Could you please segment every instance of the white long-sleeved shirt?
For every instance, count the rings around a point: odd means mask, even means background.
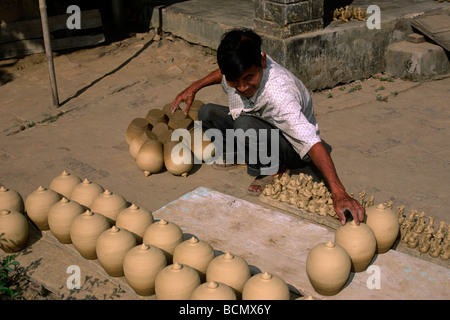
[[[303,83],[293,74],[267,56],[267,67],[263,70],[263,74],[259,88],[255,94],[250,98],[243,97],[233,88],[228,85],[224,75],[222,79],[222,87],[227,95],[230,113],[234,120],[242,114],[257,116],[271,124],[280,130],[302,158],[306,155],[314,144],[321,141],[320,134],[317,122],[315,118],[311,96]]]

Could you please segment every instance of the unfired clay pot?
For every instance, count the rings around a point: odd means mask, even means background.
[[[192,293],[201,283],[199,275],[196,270],[189,266],[177,263],[174,263],[166,267],[157,274],[155,282],[155,288],[156,298],[159,300],[190,300]]]
[[[130,206],[120,211],[117,217],[115,225],[120,228],[123,228],[128,230],[135,236],[137,244],[142,243],[144,234],[146,230],[154,221],[154,217],[150,211],[142,207],[133,204]]]
[[[125,276],[127,282],[136,293],[143,296],[153,295],[155,292],[155,285],[156,275],[168,265],[164,254],[160,248],[143,243],[129,250],[125,256],[123,263],[124,276]]]
[[[204,241],[193,236],[189,239],[177,245],[174,251],[173,258],[173,262],[177,262],[183,264],[189,265],[198,271],[202,282],[204,282],[206,278],[206,271],[209,264],[215,256],[214,250],[208,242]]]
[[[165,123],[159,123],[153,127],[152,132],[153,133],[158,137],[164,132],[168,130],[170,130],[167,124]]]
[[[163,150],[163,146],[160,142],[153,140],[149,140],[144,143],[140,149],[137,155],[136,160],[136,164],[139,169],[143,171],[146,176],[148,176],[153,173],[157,173],[161,171],[164,165]]]
[[[176,110],[172,116],[170,118],[168,122],[168,126],[172,129],[174,130],[179,129],[188,129],[192,126],[193,122],[193,120],[189,117],[184,114],[184,111],[180,110]]]
[[[153,109],[149,110],[146,116],[147,122],[148,120],[150,124],[154,126],[158,124],[159,123],[165,123],[167,124],[169,119],[164,112],[160,109]]]
[[[175,141],[169,141],[164,144],[164,164],[167,170],[174,175],[181,175],[185,176],[192,170],[193,166],[193,156],[191,152],[188,147],[181,148],[180,147],[181,142]],[[172,151],[174,148],[180,148],[179,150],[178,152],[174,151],[175,154],[173,159]]]
[[[333,243],[331,240],[326,243],[321,243],[313,247],[309,253],[306,262],[306,272],[309,280],[315,291],[320,294],[326,296],[330,296],[339,293],[348,280],[351,269],[351,260],[349,255],[345,249],[341,246]]]
[[[129,153],[135,160],[140,149],[145,142],[149,140],[157,140],[158,136],[154,133],[151,131],[146,131],[132,140],[129,145]]]
[[[203,283],[195,289],[191,296],[191,300],[237,300],[236,296],[232,288],[227,285],[223,283],[212,281]]]
[[[204,105],[203,101],[199,100],[194,100],[190,107],[188,114],[194,121],[198,121],[198,112],[200,108]]]
[[[172,115],[171,109],[172,107],[172,103],[167,103],[169,104],[164,105],[162,109],[162,110],[167,117],[170,118]],[[178,108],[177,109],[178,111]]]
[[[289,289],[287,285],[284,280],[277,276],[268,272],[264,272],[253,276],[245,283],[242,293],[242,300],[290,300],[290,294]]]
[[[22,197],[17,191],[1,186],[0,189],[0,210],[5,209],[13,211],[17,211],[21,213],[24,213],[24,202]]]
[[[144,233],[143,242],[144,243],[157,246],[159,248],[163,251],[166,257],[168,264],[172,264],[174,251],[177,245],[183,242],[183,235],[182,231],[180,227],[174,223],[162,219],[156,222],[155,222],[148,227]]]
[[[74,219],[70,227],[70,235],[72,243],[75,248],[85,259],[91,260],[97,258],[96,249],[97,238],[106,230],[110,227],[107,218],[100,214],[87,210],[86,211]]]
[[[23,249],[27,244],[29,236],[29,227],[28,222],[25,216],[20,212],[13,210],[4,209],[0,211],[0,248],[9,253],[17,252]]]
[[[41,230],[49,230],[48,219],[48,213],[51,207],[56,203],[61,200],[62,196],[58,193],[54,191],[41,186],[40,186],[28,196],[25,201],[25,207],[27,214],[31,221]]]
[[[119,277],[124,275],[123,266],[124,258],[127,252],[136,246],[136,241],[134,235],[126,229],[117,228],[116,226],[113,226],[109,229],[104,231],[98,238],[96,245],[96,253],[99,262],[103,268],[110,276]]]
[[[142,133],[146,131],[150,130],[151,126],[147,119],[143,118],[136,118],[132,120],[127,128],[126,133],[126,141],[128,145],[129,145],[134,138],[138,136]]]
[[[377,253],[381,254],[387,252],[392,246],[395,242],[399,233],[399,222],[396,214],[390,209],[382,204],[377,205],[379,206],[372,206],[366,209],[366,216],[367,214],[366,224],[372,229],[375,234],[376,239],[377,243]]]
[[[246,261],[241,257],[234,255],[229,252],[216,257],[209,263],[206,274],[206,281],[212,281],[221,282],[231,287],[234,291],[236,295],[237,299],[241,299],[242,295],[242,291],[244,287],[245,283],[251,276],[250,269]]]
[[[120,211],[126,208],[127,204],[126,200],[120,195],[112,192],[106,189],[103,193],[97,195],[92,202],[91,207],[91,211],[99,213],[105,216],[112,227],[115,222]]]
[[[94,182],[89,181],[88,179],[84,179],[81,183],[77,184],[72,191],[71,200],[75,201],[87,208],[91,208],[92,203],[96,196],[104,192],[104,188],[98,184]]]
[[[190,130],[191,139],[191,143],[190,148],[195,158],[206,163],[211,162],[215,155],[215,146],[211,141],[204,133],[200,128],[194,128]],[[201,140],[201,143],[197,142]]]
[[[60,242],[64,244],[71,244],[70,231],[70,227],[74,219],[79,215],[83,213],[84,209],[78,202],[72,201],[65,197],[63,197],[60,201],[54,204],[50,209],[48,213],[48,220],[49,228],[52,233],[58,240]]]
[[[376,238],[374,233],[371,228],[361,221],[358,227],[353,219],[352,221],[338,228],[335,234],[335,239],[334,243],[340,245],[346,250],[350,257],[352,262],[352,271],[357,272],[365,271],[370,263],[376,251]]]
[[[49,188],[57,192],[63,196],[70,199],[73,188],[78,184],[82,182],[81,178],[75,175],[69,173],[65,171],[63,171],[60,175],[56,176],[50,183]]]

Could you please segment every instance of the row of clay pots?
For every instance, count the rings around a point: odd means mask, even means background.
[[[399,224],[396,215],[393,211],[382,204],[375,207],[374,206],[366,208],[366,222],[362,222],[358,225],[353,221],[347,223],[336,230],[334,242],[330,241],[316,245],[311,250],[308,255],[306,263],[306,270],[308,278],[315,291],[326,296],[334,295],[340,292],[348,280],[351,272],[361,272],[366,270],[376,253],[381,254],[386,252],[394,245],[399,233]]]
[[[135,159],[137,167],[144,172],[146,176],[159,172],[165,167],[171,174],[179,176],[185,176],[193,169],[194,157],[203,160],[203,150],[208,147],[211,143],[210,141],[202,141],[202,148],[194,148],[193,144],[194,132],[193,121],[198,119],[197,114],[199,109],[203,106],[203,102],[195,99],[187,116],[181,109],[177,109],[172,115],[170,110],[173,105],[167,104],[162,109],[151,109],[145,118],[136,118],[131,121],[126,130],[126,141],[129,146],[129,153]],[[180,141],[172,141],[172,132],[177,129],[185,129],[189,130],[191,138],[191,144],[185,148],[180,148]],[[173,152],[178,154],[182,161],[173,161],[172,156]],[[185,150],[192,150],[186,155]]]

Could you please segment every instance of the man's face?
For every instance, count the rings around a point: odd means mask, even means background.
[[[256,67],[258,66],[253,66],[248,69],[236,80],[231,81],[227,80],[227,84],[231,87],[235,88],[240,95],[246,98],[251,98],[255,94],[258,89],[260,85],[263,74],[263,70],[267,67],[266,60],[266,55],[263,53],[261,63],[262,61],[262,66]]]

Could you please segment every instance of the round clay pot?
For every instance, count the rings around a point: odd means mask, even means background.
[[[128,145],[129,145],[134,138],[138,136],[142,133],[146,131],[150,130],[151,126],[147,119],[143,118],[136,118],[131,121],[131,122],[127,128],[126,133],[126,141]]]
[[[168,119],[169,117],[169,120],[172,115],[171,109],[172,107],[172,103],[169,103],[163,106],[162,110],[167,117]],[[179,108],[178,106],[177,111]]]
[[[29,233],[29,227],[28,222],[25,216],[20,212],[13,210],[4,209],[0,211],[0,248],[6,252],[9,253],[17,252],[23,249],[26,245],[28,241]]]
[[[192,125],[193,121],[191,118],[185,115],[184,111],[180,110],[176,110],[170,118],[168,122],[168,126],[172,129],[174,130],[179,129],[187,129]]]
[[[70,199],[77,202],[82,205],[86,208],[91,208],[92,203],[96,196],[104,192],[104,188],[98,184],[94,182],[89,181],[88,179],[84,179],[81,183],[77,184],[72,191],[71,197]]]
[[[70,227],[74,219],[79,215],[83,213],[84,209],[78,202],[72,201],[65,197],[63,197],[60,201],[54,204],[50,209],[48,213],[48,220],[49,228],[52,233],[58,240],[60,242],[64,244],[71,244],[70,231]]]
[[[74,219],[70,227],[70,235],[72,243],[75,248],[85,259],[91,260],[97,258],[96,249],[97,238],[106,230],[110,227],[107,218],[100,214],[87,210],[86,211]]]
[[[211,141],[204,133],[200,128],[194,128],[190,130],[191,139],[191,143],[190,148],[194,156],[197,160],[206,162],[207,163],[211,162],[215,155],[215,146]],[[201,143],[198,142],[201,141]]]
[[[174,263],[166,267],[157,274],[155,282],[155,288],[156,298],[159,300],[190,300],[192,293],[201,283],[199,275],[197,271],[191,267],[183,264]]]
[[[199,272],[200,279],[204,282],[206,278],[206,271],[209,264],[215,256],[214,250],[211,245],[207,242],[199,239],[193,236],[189,239],[177,245],[174,251],[173,256],[173,262],[177,262],[181,264],[185,264],[191,266]]]
[[[376,238],[374,233],[371,228],[362,222],[358,226],[353,219],[352,221],[338,228],[335,234],[335,239],[334,243],[341,246],[346,250],[350,257],[352,262],[351,271],[358,272],[365,271],[370,263],[376,251]]]
[[[24,202],[22,197],[17,191],[1,186],[0,189],[0,210],[5,209],[12,211],[17,211],[21,213],[24,213]]]
[[[236,295],[237,299],[241,299],[242,295],[242,291],[244,287],[245,283],[251,276],[250,269],[246,261],[242,258],[229,252],[216,257],[209,263],[206,274],[206,281],[212,281],[221,282],[231,287],[234,291]]]
[[[212,281],[203,283],[194,290],[191,296],[191,300],[237,300],[236,295],[231,287],[223,283]]]
[[[159,123],[153,127],[152,132],[153,133],[158,137],[164,132],[168,130],[170,130],[167,124],[165,123]]]
[[[143,242],[147,244],[156,246],[161,249],[164,253],[166,257],[168,264],[172,264],[173,258],[173,254],[177,245],[183,242],[183,235],[182,231],[180,227],[174,223],[162,219],[156,222],[155,222],[148,227],[144,233]]]
[[[287,285],[284,280],[277,276],[267,272],[253,275],[245,284],[242,293],[242,300],[290,300],[290,294],[289,289]]]
[[[115,224],[119,212],[126,208],[127,204],[126,200],[120,195],[112,192],[106,189],[103,193],[97,195],[92,202],[91,207],[91,211],[99,213],[105,216],[108,220],[111,226]]]
[[[320,294],[326,296],[330,296],[339,293],[348,280],[351,269],[351,260],[349,255],[343,247],[330,241],[323,243],[314,246],[308,254],[306,262],[306,272],[309,280],[315,291]]]
[[[181,175],[185,176],[192,170],[193,166],[193,157],[192,153],[189,148],[181,142],[175,141],[169,141],[164,144],[164,163],[167,170],[174,175]]]
[[[161,171],[164,165],[163,150],[163,146],[160,142],[153,140],[149,140],[144,143],[140,149],[137,155],[136,160],[136,164],[139,169],[143,171],[146,176],[148,176],[153,173],[157,173]]]
[[[165,123],[167,124],[169,119],[163,111],[159,109],[152,109],[147,113],[146,118],[149,123],[154,126],[158,124],[159,123]]]
[[[158,138],[156,134],[151,131],[146,131],[135,138],[130,142],[129,147],[129,153],[135,160],[140,149],[145,142],[149,140],[157,140]]]
[[[366,209],[366,214],[367,216],[366,223],[373,231],[375,235],[377,244],[377,253],[381,254],[387,252],[392,246],[395,242],[399,233],[399,222],[396,214],[390,209],[382,204],[377,205],[379,206],[372,206]]]
[[[132,233],[135,236],[137,244],[142,244],[145,231],[154,221],[154,217],[150,211],[144,208],[138,206],[134,204],[120,211],[117,217],[115,225],[120,228],[126,229]]]
[[[168,142],[171,141],[172,137],[173,130],[169,129],[165,131],[160,133],[158,137],[158,141],[163,145]]]
[[[25,201],[25,207],[28,216],[33,223],[41,230],[49,230],[48,219],[48,213],[51,207],[56,203],[61,200],[62,196],[58,193],[54,191],[41,186],[40,186],[28,196]]]
[[[82,182],[82,181],[78,176],[74,175],[71,174],[65,171],[63,171],[60,175],[56,176],[50,183],[49,188],[57,192],[63,196],[70,199],[72,191],[76,185]]]
[[[123,263],[124,276],[125,276],[127,282],[136,293],[142,296],[149,296],[155,294],[155,281],[158,273],[168,265],[164,254],[160,248],[143,243],[129,250],[125,256]]]
[[[198,112],[200,108],[204,105],[203,101],[198,100],[194,100],[189,110],[188,114],[194,121],[198,121]]]
[[[114,226],[99,235],[96,245],[96,252],[99,263],[110,276],[119,277],[124,275],[123,264],[124,259],[127,252],[136,246],[136,241],[134,235],[126,229],[116,228],[118,227]]]

